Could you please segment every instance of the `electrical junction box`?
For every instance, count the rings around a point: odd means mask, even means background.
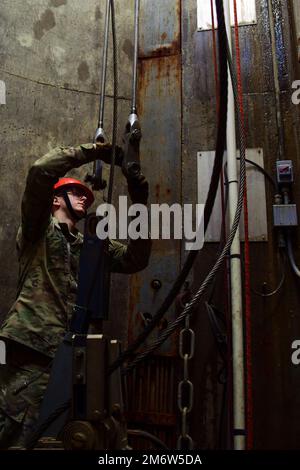
[[[286,183],[287,184],[293,183],[294,179],[293,170],[293,164],[291,160],[281,160],[276,162],[277,178],[278,183],[282,184]]]
[[[285,227],[298,226],[298,224],[297,209],[296,204],[287,204],[283,205],[273,205],[273,210],[274,226],[277,227]]]

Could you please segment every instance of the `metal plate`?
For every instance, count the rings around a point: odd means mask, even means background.
[[[257,170],[254,166],[247,164],[247,181],[248,197],[249,237],[250,241],[268,241],[265,181],[263,174]],[[215,152],[211,151],[198,152],[198,203],[205,203],[208,191],[213,165]],[[211,219],[206,233],[205,240],[212,242],[218,242],[220,238],[222,215],[220,186],[219,188]],[[246,149],[246,158],[255,162],[264,168],[263,149]],[[242,241],[244,238],[244,233],[243,214],[242,212],[240,227],[240,234]],[[226,158],[226,153],[224,159]]]
[[[256,4],[255,0],[237,0],[237,10],[238,22],[240,26],[243,25],[254,24],[257,22],[256,11]],[[197,26],[199,31],[208,30],[212,30],[211,0],[197,0]],[[233,0],[231,0],[230,8],[231,12],[231,24],[234,25],[234,13]],[[215,6],[215,2],[213,2],[214,6],[214,16],[215,26],[217,26],[217,16]]]
[[[150,57],[156,57],[176,54],[180,54],[180,0],[171,0],[157,1],[141,0],[140,9],[140,20],[139,49],[139,58]]]

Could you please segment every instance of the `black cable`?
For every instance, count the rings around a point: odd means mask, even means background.
[[[225,330],[226,328],[226,320],[224,315],[221,315],[221,312],[217,311],[215,307],[209,303],[205,302],[211,327],[212,333],[216,342],[218,349],[223,365],[221,369],[218,373],[218,381],[220,385],[223,385],[223,391],[221,401],[221,406],[219,423],[218,442],[218,448],[221,449],[222,447],[222,438],[224,425],[226,414],[227,392],[227,385],[228,367],[227,360],[228,362],[227,347],[227,335],[222,330],[220,323],[220,319],[222,323]]]
[[[212,176],[204,210],[204,232],[206,232],[214,205],[219,183],[220,174],[222,170],[223,157],[226,141],[227,106],[228,90],[228,74],[226,54],[226,46],[222,32],[218,27],[219,51],[219,65],[220,77],[219,84],[220,88],[219,93],[220,99],[218,119],[218,125],[215,157]],[[180,290],[189,273],[200,250],[194,250],[189,252],[187,258],[179,275],[175,281],[171,289],[147,326],[137,338],[120,356],[109,368],[109,374],[117,368],[141,345],[157,325],[163,316],[169,309]]]
[[[246,170],[246,165],[245,158],[246,153],[244,129],[242,124],[236,74],[234,69],[226,32],[222,0],[217,0],[216,4],[218,16],[219,32],[222,35],[226,45],[226,55],[232,79],[232,83],[236,108],[239,134],[241,159],[240,172],[240,182],[239,193],[236,211],[234,219],[228,239],[221,254],[203,282],[197,292],[181,313],[164,331],[159,338],[146,348],[144,352],[139,355],[121,372],[125,374],[131,370],[141,361],[161,345],[178,327],[184,320],[186,315],[191,315],[194,309],[201,299],[203,294],[214,278],[227,255],[238,229],[243,206],[245,186]]]
[[[297,265],[297,263],[295,259],[292,243],[291,236],[288,230],[286,238],[286,244],[288,256],[288,258],[293,272],[299,279],[300,275],[300,271]]]
[[[226,362],[227,354],[227,337],[222,330],[220,325],[220,321],[216,314],[216,310],[214,306],[207,302],[205,304],[207,310],[211,328],[214,338],[216,342],[219,353],[223,361]],[[224,319],[222,319],[223,326],[226,326]],[[220,312],[217,313],[220,315]]]
[[[245,159],[245,161],[258,169],[272,185],[277,193],[278,190],[278,185],[276,181],[262,166],[255,162],[249,159]],[[240,160],[240,158],[237,158],[237,160]]]
[[[225,180],[224,184],[225,188],[224,209],[224,213],[222,213],[222,224],[220,232],[220,240],[218,248],[216,252],[216,257],[217,259],[220,255],[225,244],[226,240],[226,235],[225,218],[227,210],[229,195],[229,189],[227,173],[225,170],[227,163],[228,162],[225,162],[224,169],[224,176]],[[210,290],[210,294],[208,296],[208,302],[211,303],[214,295],[217,283],[217,278],[216,276],[212,283]]]
[[[219,444],[219,449],[222,449],[222,445],[223,439],[222,439],[224,431],[224,427],[225,419],[227,415],[227,401],[228,387],[228,383],[226,380],[223,385],[223,390],[221,402],[220,418],[219,425],[219,438],[218,436]],[[227,446],[225,446],[225,450],[227,450]],[[225,435],[226,437],[227,433],[227,431]]]
[[[286,257],[283,252],[284,251],[280,252],[281,256],[281,278],[279,282],[277,287],[272,291],[267,293],[259,291],[251,287],[251,289],[252,293],[258,296],[265,298],[271,297],[275,295],[279,292],[283,285],[286,277]]]

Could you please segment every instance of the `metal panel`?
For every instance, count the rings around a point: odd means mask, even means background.
[[[142,26],[140,29],[140,33],[139,54],[140,58],[144,57],[165,56],[180,53],[180,18],[181,4],[180,0],[156,0],[152,1],[146,0],[142,0],[140,10],[140,21]]]
[[[265,181],[263,174],[258,171],[254,166],[247,164],[248,209],[249,217],[249,235],[250,241],[267,241],[268,237]],[[214,161],[214,152],[209,151],[207,152],[198,152],[198,203],[205,203]],[[215,242],[220,241],[220,236],[222,216],[220,186],[218,192],[210,223],[205,236],[206,241]],[[246,158],[253,161],[264,168],[263,153],[262,149],[246,149]],[[241,239],[244,239],[244,232],[243,215],[242,213],[240,227]]]
[[[255,0],[237,0],[237,13],[239,25],[255,24],[257,20],[256,13],[256,4]],[[208,30],[212,29],[211,0],[197,0],[197,20],[198,30]],[[234,13],[233,0],[231,0],[231,24],[234,25]],[[213,2],[214,6],[214,11],[215,25],[217,25],[217,17],[215,5],[215,2]]]
[[[142,127],[143,136],[141,144],[141,152],[142,168],[150,183],[150,203],[181,203],[181,57],[180,22],[181,4],[180,0],[141,0],[141,7],[139,66],[138,109]],[[176,426],[176,375],[175,371],[176,361],[173,357],[178,355],[177,337],[173,335],[156,352],[156,356],[145,359],[128,377],[128,416],[131,427],[145,429],[160,438],[171,448],[175,448],[176,438],[175,434]],[[128,336],[129,344],[144,329],[151,314],[155,313],[172,286],[180,268],[180,240],[154,240],[150,262],[147,269],[131,277],[129,303],[129,321]],[[170,321],[174,320],[175,312],[172,307],[141,349],[158,337]],[[147,448],[147,443],[134,440],[134,448]],[[158,279],[160,283],[151,283]]]
[[[169,203],[180,202],[181,198],[180,184],[181,168],[181,60],[180,55],[143,60],[140,66],[139,106],[143,133],[141,149],[142,163],[143,170],[150,180],[150,203]],[[166,295],[175,279],[179,268],[179,242],[172,240],[159,240],[153,242],[151,261],[149,268],[142,273],[132,277],[131,285],[129,331],[129,340],[134,339],[144,326],[143,313],[153,313]],[[160,351],[172,355],[175,351],[174,340],[169,339],[162,347]],[[156,291],[150,287],[152,279],[159,279],[162,284],[161,290]],[[152,336],[157,337],[166,323],[161,323]],[[170,308],[169,317],[175,315]]]
[[[181,202],[181,73],[180,19],[181,7],[181,0],[166,0],[162,1],[142,0],[140,11],[140,22],[138,110],[142,126],[143,137],[141,144],[141,155],[143,171],[150,180],[150,203],[165,203]],[[154,241],[150,265],[143,273],[132,276],[130,285],[128,338],[130,343],[141,332],[145,325],[147,315],[154,313],[168,292],[176,277],[179,269],[180,257],[179,242],[171,240]],[[174,355],[176,350],[173,335],[159,350],[159,354]],[[166,319],[158,326],[149,339],[148,342],[158,337],[161,331],[175,314],[171,308]],[[161,281],[161,288],[157,291],[150,286],[155,278]]]

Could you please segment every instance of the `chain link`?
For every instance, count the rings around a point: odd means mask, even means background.
[[[188,314],[185,318],[185,327],[181,330],[179,338],[179,354],[183,361],[183,378],[178,385],[178,392],[177,397],[178,407],[181,413],[181,432],[177,441],[177,448],[180,450],[192,450],[194,447],[194,443],[188,432],[188,415],[191,411],[193,407],[194,389],[193,384],[190,380],[189,375],[189,361],[194,357],[195,345],[195,333],[190,327],[190,315]]]

